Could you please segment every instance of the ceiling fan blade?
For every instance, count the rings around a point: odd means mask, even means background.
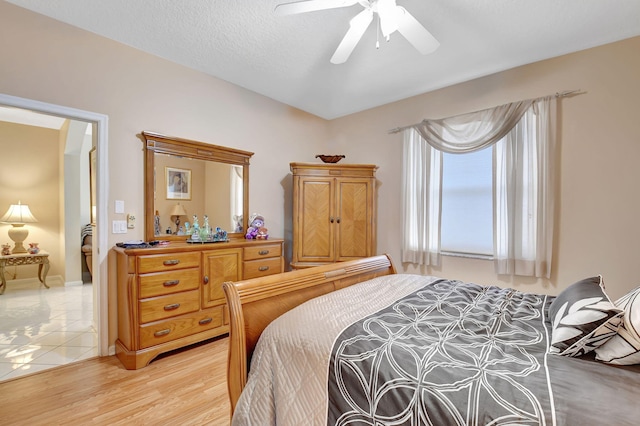
[[[347,60],[373,19],[373,12],[369,9],[365,9],[353,18],[351,20],[349,29],[334,53],[330,61],[332,64],[339,64],[343,63]]]
[[[423,25],[418,22],[407,10],[400,6],[396,7],[402,11],[402,13],[398,13],[398,30],[421,54],[425,55],[434,51],[438,48],[440,44],[430,32],[425,29]]]
[[[330,9],[331,9],[351,6],[360,2],[357,0],[305,0],[288,3],[278,4],[273,13],[278,16],[288,15]]]

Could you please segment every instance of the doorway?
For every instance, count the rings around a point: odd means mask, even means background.
[[[90,123],[94,133],[95,155],[95,227],[93,227],[92,262],[92,286],[93,290],[91,296],[93,303],[93,322],[98,334],[98,355],[103,356],[109,355],[110,349],[108,343],[107,297],[107,228],[107,190],[108,174],[107,129],[108,117],[102,114],[79,110],[63,106],[45,103],[33,100],[0,94],[0,105],[8,107],[18,108],[81,122]]]

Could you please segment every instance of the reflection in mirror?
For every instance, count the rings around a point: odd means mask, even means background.
[[[143,131],[141,135],[145,143],[145,237],[147,241],[158,240],[187,240],[187,224],[191,227],[196,215],[200,226],[204,225],[204,216],[207,215],[209,226],[214,229],[218,227],[227,232],[230,238],[242,238],[247,225],[248,215],[249,160],[253,153],[245,151]]]
[[[154,205],[156,214],[154,233],[157,238],[169,235],[185,235],[185,231],[193,222],[193,216],[196,215],[202,225],[204,214],[208,216],[210,226],[214,229],[218,227],[229,232],[242,232],[243,198],[243,170],[241,166],[162,154],[155,154],[155,165]]]

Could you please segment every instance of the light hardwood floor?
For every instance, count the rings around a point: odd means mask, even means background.
[[[230,425],[230,407],[227,391],[226,377],[228,337],[222,337],[159,357],[146,367],[138,370],[126,370],[115,356],[87,360],[0,383],[0,424],[5,425],[199,425]]]

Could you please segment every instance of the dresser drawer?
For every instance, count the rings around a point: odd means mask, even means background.
[[[275,257],[279,257],[282,255],[281,250],[281,244],[266,244],[262,245],[253,247],[245,247],[243,256],[244,260],[253,260],[257,259]]]
[[[183,337],[223,326],[223,306],[218,307],[191,314],[181,316],[150,324],[140,326],[140,348],[146,348]]]
[[[272,258],[248,261],[243,262],[243,279],[247,279],[265,276],[274,274],[282,272],[281,270],[282,260],[279,256],[275,258]]]
[[[196,289],[200,287],[200,268],[193,268],[191,269],[151,273],[139,276],[139,297],[140,299]]]
[[[200,267],[200,252],[190,252],[188,253],[163,254],[139,256],[137,259],[138,265],[138,273],[158,272],[162,271]]]
[[[146,323],[158,320],[176,316],[187,313],[198,311],[200,307],[200,293],[197,289],[180,293],[140,300],[139,307],[140,323]]]

